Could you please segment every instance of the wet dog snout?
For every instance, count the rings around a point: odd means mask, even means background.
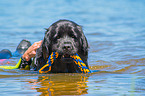
[[[62,49],[65,51],[71,51],[73,48],[72,44],[70,43],[72,42],[64,42]]]

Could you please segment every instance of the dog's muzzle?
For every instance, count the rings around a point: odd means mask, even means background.
[[[62,48],[63,52],[69,54],[74,50],[73,46],[71,42],[64,42]]]
[[[61,60],[65,63],[72,63],[73,61],[74,60],[70,57],[73,55],[65,54],[63,56],[62,54]]]
[[[64,36],[63,38],[60,38],[58,42],[59,42],[57,46],[57,50],[53,50],[56,51],[60,54],[61,58],[61,60],[65,63],[72,63],[73,61],[71,57],[73,55],[76,53],[77,53],[77,49],[75,48],[75,44],[73,38],[72,38],[68,36]]]
[[[69,42],[64,42],[62,48],[63,51],[62,60],[64,63],[72,63],[73,61],[71,57],[71,55],[73,55],[74,48],[71,42],[67,41]]]

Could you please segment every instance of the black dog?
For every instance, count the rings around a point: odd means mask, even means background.
[[[38,70],[43,66],[45,65],[49,55],[53,52],[58,52],[59,54],[58,58],[55,61],[52,65],[51,72],[54,73],[79,73],[81,72],[77,65],[73,62],[73,60],[70,56],[76,53],[78,54],[86,65],[88,67],[87,59],[88,57],[88,45],[87,40],[82,30],[81,26],[80,26],[74,22],[67,20],[59,20],[51,25],[47,30],[45,34],[45,36],[42,43],[40,48],[37,49],[36,54],[36,62],[37,70]]]

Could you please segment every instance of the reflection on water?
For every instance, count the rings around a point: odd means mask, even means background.
[[[65,95],[81,95],[88,94],[88,84],[87,86],[89,76],[91,76],[91,74],[76,74],[78,73],[72,74],[67,73],[57,74],[46,74],[42,75],[33,73],[32,74],[28,73],[29,74],[25,73],[28,71],[23,72],[19,71],[20,72],[16,74],[18,75],[5,75],[5,77],[1,78],[0,84],[1,86],[0,88],[2,92],[6,90],[2,88],[6,86],[8,86],[5,88],[11,88],[7,90],[7,94],[12,94],[19,91],[21,92],[16,94],[26,93],[24,94],[27,95],[27,91],[28,91],[33,94],[38,94],[42,96],[48,96]],[[10,80],[6,78],[12,77],[14,77]],[[1,96],[5,93],[0,93]],[[19,90],[14,90],[17,89]],[[2,76],[1,74],[0,76]]]
[[[24,72],[18,71],[17,75],[5,75],[5,77],[1,78],[0,85],[1,86],[0,89],[1,93],[0,94],[1,96],[5,95],[5,91],[8,94],[15,95],[17,95],[15,94],[24,96],[29,95],[51,96],[62,95],[81,95],[96,96],[96,93],[98,96],[102,95],[105,96],[116,95],[116,94],[120,96],[124,95],[135,96],[137,95],[142,96],[145,94],[144,92],[145,86],[145,80],[144,76],[138,76],[134,74],[122,74],[114,72],[99,72],[87,75],[83,74],[63,74],[65,73],[59,74],[44,74],[42,75],[31,72],[30,73],[26,71]]]
[[[53,96],[58,95],[80,95],[87,94],[88,87],[86,82],[89,82],[87,81],[88,77],[89,76],[84,76],[80,74],[81,75],[76,74],[64,75],[66,74],[58,75],[52,74],[54,75],[46,76],[42,76],[38,77],[38,79],[36,82],[35,79],[30,79],[29,84],[35,85],[36,86],[31,89],[35,89],[38,91],[36,92],[41,92],[41,94],[42,96],[47,95]]]

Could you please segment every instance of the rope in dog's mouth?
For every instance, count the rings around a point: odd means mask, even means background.
[[[43,67],[39,69],[39,73],[49,73],[51,71],[51,67],[54,62],[58,57],[59,56],[58,52],[52,52],[48,59],[46,63]],[[91,73],[91,71],[90,70],[82,60],[78,54],[77,53],[74,55],[70,56],[73,60],[74,62],[78,67],[82,73]]]

